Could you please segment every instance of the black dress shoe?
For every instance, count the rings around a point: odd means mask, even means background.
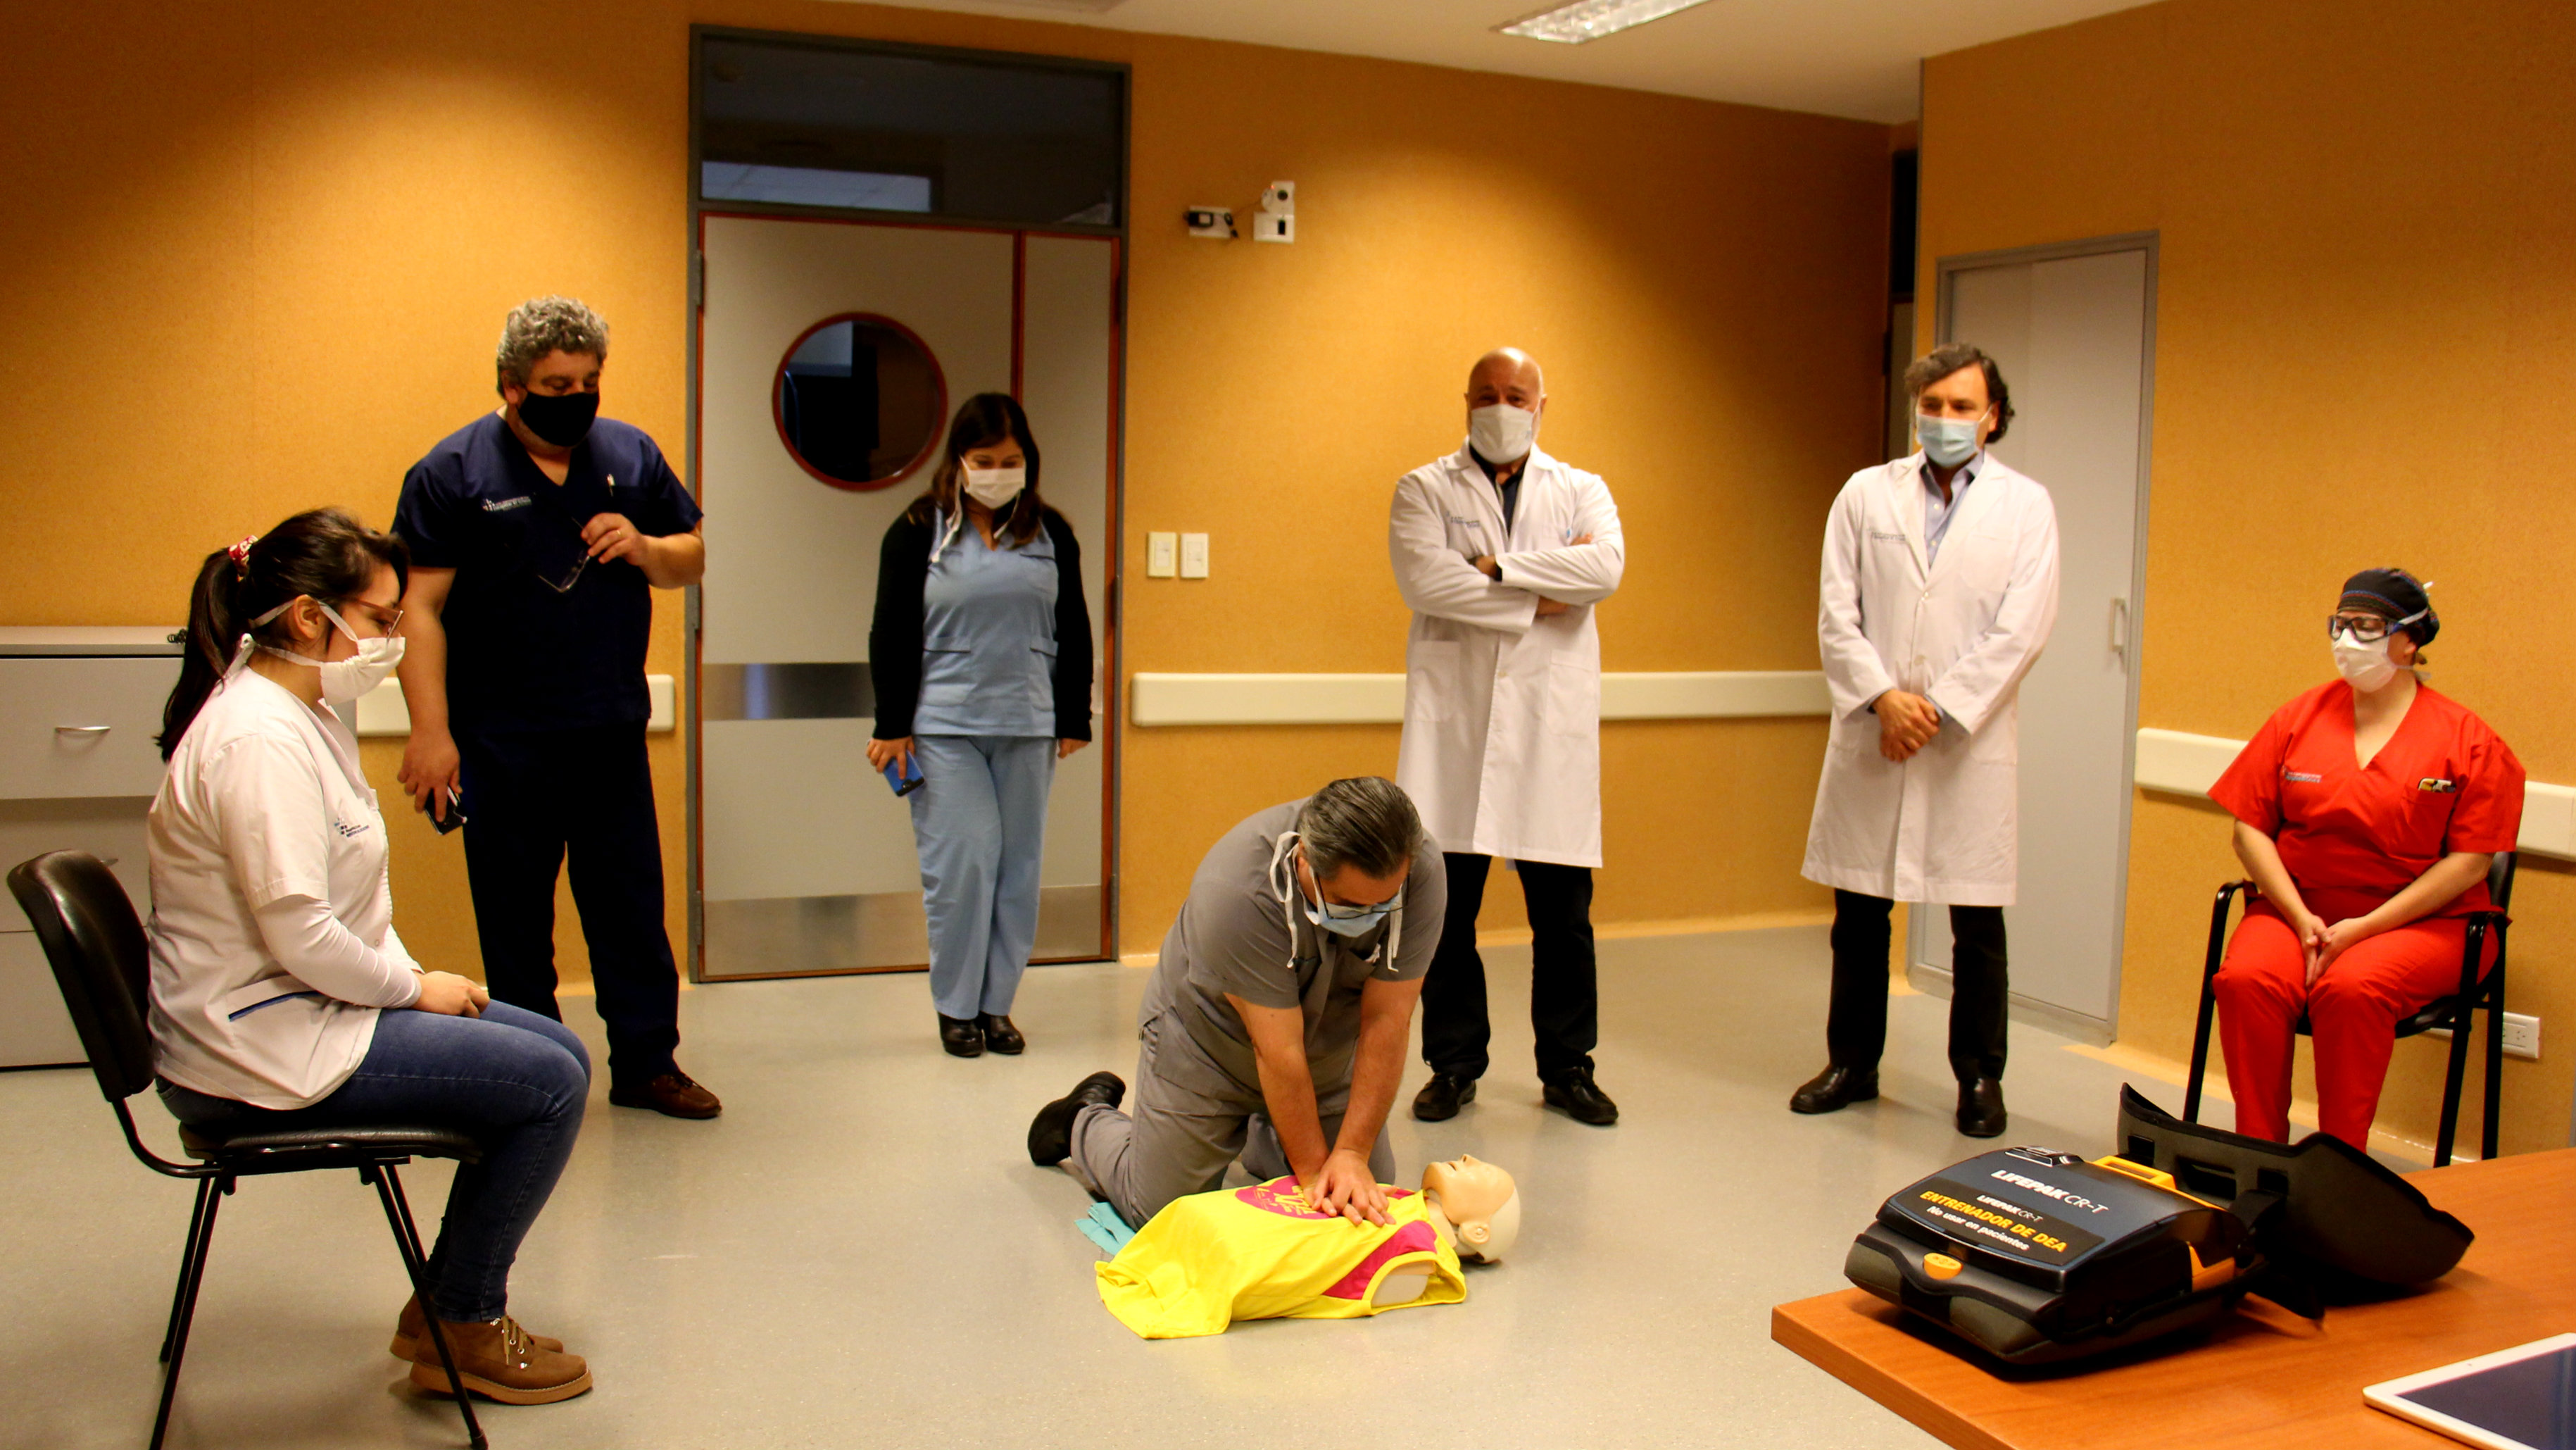
[[[1956,1118],[1958,1130],[1962,1135],[1978,1138],[1992,1138],[2004,1133],[2008,1119],[1999,1080],[1982,1077],[1960,1085]]]
[[[1474,1101],[1477,1089],[1475,1080],[1435,1071],[1418,1093],[1411,1107],[1413,1117],[1422,1121],[1444,1121],[1455,1118],[1461,1107]]]
[[[1562,1074],[1544,1084],[1543,1101],[1547,1106],[1557,1108],[1576,1120],[1593,1126],[1607,1126],[1615,1123],[1620,1115],[1617,1106],[1593,1081],[1593,1069],[1586,1067]]]
[[[985,1035],[978,1019],[971,1018],[959,1019],[940,1014],[940,1040],[945,1051],[951,1055],[966,1058],[978,1057],[984,1052],[986,1045]]]
[[[1006,1055],[1018,1055],[1025,1050],[1026,1040],[1006,1015],[983,1014],[977,1020],[985,1047],[994,1053]]]
[[[1058,1165],[1071,1155],[1071,1126],[1082,1107],[1089,1104],[1114,1109],[1122,1103],[1126,1084],[1113,1073],[1102,1071],[1086,1076],[1068,1095],[1042,1107],[1031,1123],[1027,1143],[1032,1162],[1045,1168]]]
[[[1880,1094],[1875,1069],[1855,1069],[1836,1064],[1830,1066],[1795,1092],[1790,1103],[1793,1112],[1804,1114],[1820,1114],[1839,1110],[1855,1102],[1875,1100]]]

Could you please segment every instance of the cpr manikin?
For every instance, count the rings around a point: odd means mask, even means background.
[[[1452,1249],[1460,1260],[1498,1264],[1517,1238],[1521,1209],[1512,1175],[1499,1167],[1464,1154],[1460,1159],[1430,1163],[1422,1177],[1424,1214],[1443,1245]],[[1383,1307],[1414,1302],[1429,1290],[1431,1265],[1428,1261],[1399,1263],[1383,1274],[1372,1294],[1372,1304]]]
[[[1496,1166],[1464,1156],[1426,1168],[1421,1193],[1387,1188],[1387,1224],[1357,1223],[1307,1207],[1293,1178],[1186,1196],[1168,1203],[1112,1260],[1096,1266],[1097,1285],[1105,1307],[1144,1338],[1165,1338],[1217,1334],[1240,1318],[1363,1318],[1394,1307],[1462,1302],[1467,1294],[1460,1259],[1496,1262],[1516,1238],[1520,1211],[1512,1176]]]
[[[1513,1177],[1502,1168],[1467,1155],[1455,1160],[1433,1163],[1426,1168],[1422,1186],[1434,1224],[1454,1242],[1459,1258],[1475,1262],[1498,1264],[1514,1245],[1520,1222],[1520,1206]]]

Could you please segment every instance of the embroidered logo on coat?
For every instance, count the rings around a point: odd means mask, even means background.
[[[2422,791],[2444,793],[2456,792],[2456,784],[2453,780],[2441,778],[2424,778],[2419,781],[2418,789]]]
[[[352,839],[371,828],[368,823],[351,823],[334,820],[332,823],[335,830],[345,838]]]
[[[2321,783],[2323,777],[2318,774],[2284,770],[2282,778],[2287,783]]]
[[[533,502],[527,495],[514,498],[484,501],[481,506],[485,512],[503,512],[527,506]]]

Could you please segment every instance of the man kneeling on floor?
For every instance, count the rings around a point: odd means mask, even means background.
[[[1139,1227],[1174,1198],[1215,1188],[1237,1158],[1257,1181],[1293,1173],[1311,1206],[1359,1221],[1387,1223],[1383,1183],[1396,1175],[1383,1128],[1404,1067],[1413,1010],[1440,934],[1447,893],[1440,846],[1425,833],[1410,798],[1387,779],[1334,780],[1308,799],[1263,810],[1230,830],[1205,856],[1163,949],[1139,1011],[1141,1047],[1133,1112],[1121,1112],[1126,1086],[1114,1073],[1097,1072],[1039,1111],[1028,1133],[1030,1156],[1041,1167],[1060,1163]]]

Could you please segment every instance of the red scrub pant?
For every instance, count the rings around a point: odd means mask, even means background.
[[[2258,900],[2249,906],[2229,945],[2215,984],[2226,1070],[2240,1134],[2286,1142],[2296,1024],[2303,1008],[2311,1021],[2322,1130],[2365,1150],[2391,1056],[2397,1021],[2458,988],[2467,925],[2464,918],[2425,918],[2364,941],[2339,955],[2311,987],[2305,983],[2305,953],[2291,925],[2270,903]],[[2376,901],[2343,902],[2319,892],[2308,903],[2329,922],[2366,913]],[[2492,967],[2498,943],[2489,935],[2480,974]]]

